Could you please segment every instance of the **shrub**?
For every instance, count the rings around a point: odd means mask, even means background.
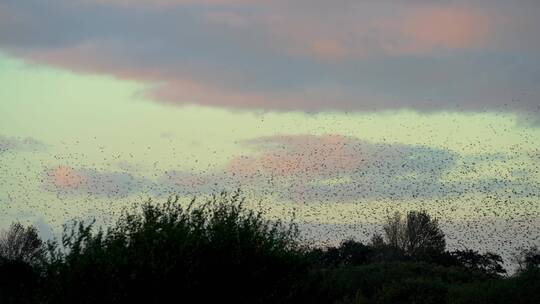
[[[262,214],[244,209],[240,192],[231,195],[224,193],[209,200],[202,205],[193,201],[187,206],[181,205],[176,197],[163,204],[148,202],[142,206],[142,212],[127,212],[119,220],[116,225],[105,232],[101,231],[94,233],[91,225],[78,222],[66,230],[63,239],[64,251],[57,254],[56,262],[50,264],[49,271],[54,292],[49,301],[57,303],[109,303],[142,300],[147,303],[157,303],[173,297],[209,302],[216,300],[240,303],[283,302],[289,298],[288,292],[277,292],[288,290],[304,268],[301,250],[297,243],[297,231],[295,226],[264,220]]]
[[[424,259],[434,255],[438,255],[443,253],[446,245],[445,240],[445,235],[439,227],[437,219],[432,219],[428,213],[424,211],[409,211],[404,219],[401,214],[396,212],[394,215],[389,217],[383,227],[384,233],[384,243],[389,246],[400,249],[409,256],[418,259]],[[374,236],[373,241],[380,243],[380,237]]]

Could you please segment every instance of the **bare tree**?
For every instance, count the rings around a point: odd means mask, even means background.
[[[383,226],[385,241],[387,245],[398,248],[405,249],[406,245],[406,234],[405,236],[406,228],[406,224],[403,220],[401,215],[399,212],[395,212],[392,216],[388,216],[385,225]]]
[[[18,260],[33,264],[40,262],[44,256],[45,252],[45,246],[43,242],[39,237],[37,229],[33,226],[24,227],[21,223],[12,223],[8,229],[0,233],[0,257],[9,260]]]
[[[407,214],[406,227],[406,252],[412,256],[435,253],[440,253],[444,252],[446,244],[444,234],[439,227],[437,219],[432,219],[428,213],[424,211],[412,211]]]
[[[535,268],[540,266],[540,248],[536,245],[526,248],[521,249],[518,253],[514,255],[513,260],[518,266],[518,271],[523,271]]]
[[[398,212],[388,218],[383,227],[385,241],[387,245],[401,249],[409,256],[419,256],[429,254],[440,253],[444,252],[446,244],[444,234],[440,228],[436,219],[431,219],[430,215],[424,211],[410,211],[405,218]]]
[[[385,245],[383,236],[381,234],[377,233],[374,233],[370,240],[370,245],[374,247],[381,247]]]

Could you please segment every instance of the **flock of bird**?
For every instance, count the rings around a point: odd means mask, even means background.
[[[122,209],[153,197],[159,200],[171,194],[179,194],[187,199],[192,196],[203,196],[224,190],[242,188],[251,208],[266,208],[268,217],[288,220],[294,216],[304,240],[310,244],[333,245],[346,238],[368,241],[372,234],[380,230],[385,218],[396,211],[425,209],[439,220],[447,237],[448,247],[458,249],[469,248],[500,253],[508,262],[519,248],[540,243],[540,150],[533,138],[523,132],[522,143],[530,148],[523,148],[518,144],[512,145],[503,153],[484,152],[461,154],[448,149],[386,142],[376,143],[345,135],[275,135],[238,143],[247,151],[242,155],[232,156],[226,164],[190,170],[164,170],[160,160],[152,159],[152,147],[136,155],[146,157],[139,160],[132,152],[111,151],[94,137],[95,151],[78,151],[69,147],[80,143],[63,143],[61,149],[15,149],[19,145],[38,142],[0,136],[0,225],[4,226],[13,220],[46,223],[39,229],[50,229],[49,234],[57,233],[61,225],[74,218],[96,218],[101,225],[111,224]],[[177,152],[178,144],[172,135],[165,139],[174,145],[170,150],[170,160],[183,159]]]

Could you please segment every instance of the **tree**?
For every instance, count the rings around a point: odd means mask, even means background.
[[[407,229],[406,228],[406,224],[403,220],[401,214],[398,212],[394,212],[393,216],[389,216],[383,228],[385,237],[385,241],[387,245],[405,250],[406,244],[406,237],[405,233]]]
[[[44,288],[48,293],[47,303],[162,303],[168,299],[180,296],[188,302],[215,303],[219,301],[239,303],[282,303],[286,302],[297,278],[304,275],[307,265],[303,258],[303,250],[297,241],[298,233],[295,225],[266,219],[263,214],[244,207],[244,200],[239,191],[231,194],[223,193],[200,204],[194,200],[188,204],[182,204],[176,196],[163,203],[148,202],[133,211],[126,211],[113,226],[106,230],[94,231],[91,224],[76,222],[70,227],[66,226],[62,240],[63,248],[48,269]]]
[[[518,270],[523,271],[532,269],[540,267],[540,249],[536,246],[532,246],[522,250],[514,257],[514,261],[518,264]]]
[[[383,236],[381,234],[377,233],[373,234],[370,240],[370,245],[375,248],[379,248],[385,245]]]
[[[429,256],[443,253],[446,245],[444,234],[440,228],[437,219],[432,219],[428,213],[424,211],[409,211],[404,219],[398,211],[388,218],[383,227],[384,233],[384,240],[386,244],[392,247],[400,249],[405,252],[408,256],[417,258]]]
[[[311,251],[311,255],[321,264],[319,265],[328,266],[361,265],[369,263],[372,257],[373,252],[372,248],[359,242],[357,242],[351,239],[349,239],[342,242],[339,247],[330,247],[323,250],[318,248]]]
[[[411,256],[417,256],[443,253],[446,245],[445,236],[441,229],[439,228],[437,219],[431,219],[430,215],[424,211],[412,211],[407,214],[405,237],[406,241],[405,242],[406,246],[405,251]]]
[[[497,275],[506,273],[506,270],[502,267],[503,262],[502,257],[494,253],[488,252],[484,254],[481,254],[473,250],[467,249],[469,250],[458,250],[451,252],[451,256],[453,256],[458,262],[461,265],[468,269],[480,271],[491,276],[495,276]]]
[[[45,246],[43,242],[39,237],[37,229],[33,226],[24,227],[21,223],[12,223],[8,229],[0,233],[0,257],[6,260],[17,261],[21,261],[29,264],[34,265],[42,261],[45,255]]]
[[[39,285],[40,278],[39,273],[36,269],[27,263],[21,260],[9,260],[0,258],[0,303],[38,303],[35,299]]]

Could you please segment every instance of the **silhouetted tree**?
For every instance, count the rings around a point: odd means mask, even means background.
[[[502,265],[503,263],[502,257],[494,253],[488,252],[484,254],[481,254],[476,251],[468,249],[469,250],[457,250],[450,253],[457,260],[459,264],[471,270],[475,270],[480,271],[491,276],[495,276],[497,275],[506,273],[506,271]]]
[[[445,235],[439,227],[437,219],[432,219],[428,213],[424,211],[409,211],[404,219],[398,212],[388,218],[386,222],[383,226],[385,244],[392,247],[400,249],[410,257],[419,258],[443,253],[446,245],[445,240]],[[374,237],[373,241],[381,242],[379,238]]]
[[[316,263],[323,266],[335,266],[358,265],[362,265],[371,262],[374,251],[371,247],[355,241],[353,240],[346,240],[341,243],[339,247],[331,247],[323,249],[317,248],[311,250],[310,257],[316,259]]]
[[[370,245],[373,247],[377,248],[381,247],[385,245],[383,236],[381,234],[377,233],[376,233],[374,234],[373,234],[370,240]]]
[[[399,212],[395,212],[392,216],[388,216],[387,220],[383,227],[384,235],[386,244],[392,247],[399,248],[405,250],[407,245],[407,238],[406,233],[407,229],[406,224],[402,218],[402,216]]]
[[[446,248],[445,235],[439,227],[437,219],[432,219],[428,213],[424,211],[412,211],[407,214],[405,236],[406,241],[405,244],[405,250],[407,254],[414,257],[438,254],[442,254]]]
[[[32,226],[26,227],[19,223],[13,223],[8,229],[0,232],[0,303],[34,303],[35,297],[39,282],[39,268],[45,260],[45,246],[39,236],[36,228]]]
[[[180,203],[176,197],[163,204],[145,203],[140,212],[127,212],[118,220],[117,224],[106,231],[93,232],[92,225],[77,223],[65,231],[63,239],[64,252],[60,252],[49,268],[48,293],[50,303],[122,303],[129,302],[162,303],[171,298],[179,297],[188,302],[213,303],[217,301],[240,303],[282,303],[286,302],[298,277],[304,273],[303,253],[297,243],[297,231],[295,226],[267,220],[259,213],[243,208],[243,199],[239,193],[229,194],[223,193],[202,204],[193,201],[188,205]]]
[[[0,303],[37,303],[36,296],[39,285],[39,272],[29,264],[21,260],[9,260],[0,258]]]
[[[500,276],[504,271],[501,257],[492,253],[481,254],[472,250],[444,252],[444,236],[437,223],[424,212],[409,212],[406,217],[394,214],[385,225],[384,236],[375,234],[368,245],[348,239],[336,247],[307,249],[299,244],[297,227],[265,219],[262,213],[251,211],[243,207],[243,198],[237,193],[214,196],[206,202],[182,204],[175,197],[162,204],[148,202],[133,211],[125,212],[115,224],[106,230],[95,229],[92,223],[74,222],[65,228],[60,244],[48,242],[46,254],[34,228],[26,228],[16,223],[2,235],[0,265],[0,303],[163,303],[172,299],[180,303],[308,303],[312,304],[405,303],[540,303],[540,272],[537,246],[521,252],[520,260],[525,270],[511,276]]]
[[[38,234],[37,229],[33,226],[24,227],[21,223],[13,223],[9,228],[0,234],[0,257],[1,257],[7,260],[16,260],[25,262],[29,264],[34,265],[43,261],[45,254],[45,246]]]
[[[373,252],[372,248],[361,243],[353,240],[347,240],[341,243],[340,249],[342,258],[344,264],[349,265],[360,265],[367,264],[371,259]]]
[[[514,261],[518,264],[518,271],[525,271],[536,268],[540,268],[540,249],[536,246],[532,246],[522,250],[514,257]]]

